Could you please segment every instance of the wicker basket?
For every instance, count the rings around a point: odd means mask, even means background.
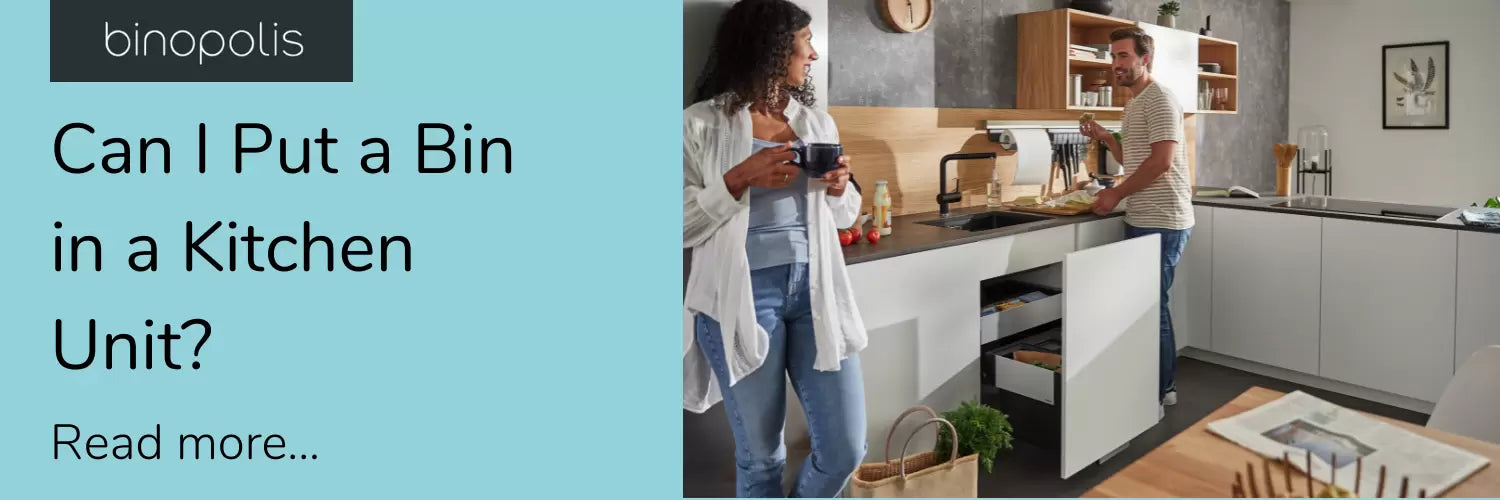
[[[932,450],[912,455],[904,455],[917,430],[909,434],[902,448],[902,458],[896,461],[889,458],[890,445],[897,426],[907,415],[923,411],[931,416],[916,429],[933,424],[947,425],[957,439],[957,431],[950,422],[941,418],[930,407],[918,406],[907,410],[892,424],[885,446],[885,461],[860,465],[851,481],[850,495],[857,498],[977,498],[978,462],[977,454],[958,457],[958,439],[952,440],[951,461],[941,462]]]

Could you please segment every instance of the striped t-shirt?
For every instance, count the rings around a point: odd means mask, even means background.
[[[1124,108],[1122,130],[1122,155],[1127,176],[1131,174],[1152,154],[1151,144],[1161,141],[1173,141],[1177,143],[1170,169],[1148,186],[1126,198],[1126,222],[1132,226],[1169,229],[1186,229],[1194,225],[1186,152],[1185,137],[1181,107],[1169,92],[1153,81],[1141,94],[1130,100]]]

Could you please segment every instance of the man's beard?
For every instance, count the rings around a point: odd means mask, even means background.
[[[1128,71],[1123,75],[1116,73],[1116,81],[1120,86],[1127,87],[1133,86],[1139,79],[1139,73],[1134,71]]]

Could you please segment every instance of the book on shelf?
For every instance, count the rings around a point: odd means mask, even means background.
[[[1069,54],[1070,57],[1078,57],[1092,59],[1096,59],[1102,62],[1109,62],[1113,59],[1107,54],[1102,54],[1097,52],[1074,49],[1070,49]]]

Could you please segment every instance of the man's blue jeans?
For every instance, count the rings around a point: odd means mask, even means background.
[[[1174,279],[1175,269],[1180,261],[1187,241],[1191,232],[1191,228],[1176,230],[1156,228],[1138,227],[1125,224],[1125,235],[1127,239],[1152,234],[1161,234],[1160,329],[1160,342],[1159,399],[1164,398],[1167,393],[1175,390],[1176,345],[1169,307],[1169,292]]]
[[[712,368],[720,388],[736,445],[737,487],[738,497],[784,497],[782,478],[786,457],[783,435],[786,407],[786,382],[789,377],[804,411],[813,450],[801,470],[791,496],[826,498],[837,496],[866,453],[866,420],[864,395],[859,359],[854,353],[842,362],[839,371],[826,372],[813,369],[816,352],[807,264],[791,264],[752,271],[751,277],[757,321],[770,335],[769,351],[763,365],[730,387],[718,322],[699,314],[695,320],[696,338]]]

